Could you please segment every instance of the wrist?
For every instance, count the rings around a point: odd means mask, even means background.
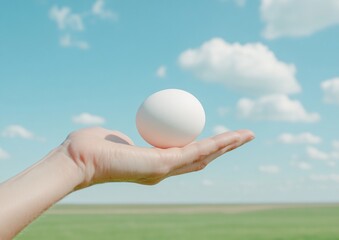
[[[71,157],[67,149],[64,145],[61,145],[56,148],[48,155],[46,156],[45,161],[49,162],[53,165],[58,165],[55,167],[55,171],[61,171],[59,176],[65,179],[68,179],[68,183],[72,184],[71,185],[70,188],[70,192],[83,188],[85,184],[85,168]]]

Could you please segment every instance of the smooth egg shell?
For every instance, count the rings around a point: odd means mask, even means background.
[[[180,147],[184,146],[192,142],[203,130],[205,123],[205,112],[199,100],[191,94],[185,91],[177,89],[167,89],[155,93],[148,97],[142,104],[137,112],[136,121],[137,128],[143,139],[153,146],[161,148]]]

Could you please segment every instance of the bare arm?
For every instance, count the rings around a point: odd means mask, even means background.
[[[53,204],[74,190],[75,186],[79,185],[83,180],[83,175],[75,163],[66,156],[61,146],[54,150],[38,163],[11,179],[0,185],[0,239],[11,239],[27,225]]]
[[[213,160],[223,154],[238,147],[254,138],[253,133],[246,130],[224,133],[186,146],[182,148],[161,149],[153,148],[145,148],[134,146],[132,141],[122,133],[101,128],[90,128],[80,130],[69,135],[63,144],[55,149],[40,161],[28,169],[0,185],[0,239],[11,239],[36,218],[55,203],[73,191],[104,182],[132,182],[150,185],[155,184],[168,177],[195,171],[201,170]]]

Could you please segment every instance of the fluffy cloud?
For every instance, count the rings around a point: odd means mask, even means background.
[[[6,159],[10,158],[10,154],[4,150],[5,149],[0,148],[0,160],[5,159]]]
[[[251,43],[242,45],[238,43],[229,43],[220,38],[215,38],[204,43],[199,48],[185,50],[179,57],[179,63],[182,68],[193,73],[197,77],[205,81],[219,83],[224,85],[228,88],[236,90],[253,95],[270,94],[274,93],[289,94],[300,92],[301,88],[295,77],[296,69],[294,65],[285,63],[278,60],[273,52],[269,50],[266,46],[260,43]]]
[[[78,48],[84,50],[89,49],[89,43],[83,40],[79,40],[74,37],[75,32],[83,31],[85,29],[84,22],[85,19],[91,17],[99,17],[103,19],[117,20],[117,14],[105,8],[105,0],[96,0],[91,9],[91,13],[85,12],[78,14],[72,12],[71,8],[67,7],[62,7],[54,6],[50,9],[49,14],[50,19],[55,21],[62,35],[59,40],[60,45],[63,47],[73,47]]]
[[[213,132],[215,135],[216,135],[229,131],[229,129],[222,125],[216,125],[215,127],[214,125]]]
[[[312,165],[306,162],[301,161],[299,162],[295,162],[291,165],[302,170],[310,170],[312,169]]]
[[[339,24],[339,4],[337,0],[293,0],[262,0],[260,10],[262,18],[266,25],[262,35],[268,39],[272,39],[285,36],[290,37],[297,37],[310,35],[313,33],[330,26]]]
[[[50,10],[49,14],[50,18],[56,22],[59,29],[64,30],[68,29],[73,30],[80,31],[84,30],[84,27],[81,15],[72,13],[71,9],[68,7],[63,7],[53,6]]]
[[[72,13],[72,10],[68,7],[63,7],[53,6],[50,10],[49,15],[51,19],[55,21],[59,29],[64,35],[60,37],[59,42],[62,47],[75,47],[84,50],[89,48],[89,44],[85,41],[81,40],[75,40],[71,35],[75,31],[82,31],[84,30],[84,26],[82,16],[79,14]]]
[[[334,79],[330,79],[321,83],[321,87],[324,93],[324,100],[326,103],[339,104],[339,78],[332,78]],[[339,12],[338,15],[339,17]]]
[[[289,122],[317,122],[320,118],[319,114],[315,113],[310,113],[305,110],[303,106],[299,101],[295,100],[291,100],[288,96],[280,94],[274,95],[269,95],[261,97],[256,100],[252,100],[247,98],[243,98],[238,101],[237,106],[237,110],[240,117],[249,119],[258,120],[286,121]]]
[[[339,140],[334,140],[332,143],[333,150],[334,149],[339,151]]]
[[[333,141],[331,150],[327,152],[319,150],[318,148],[312,147],[308,147],[306,148],[306,152],[309,157],[313,159],[318,160],[324,161],[327,165],[332,167],[336,165],[338,160],[339,160],[339,146],[337,145],[338,143],[337,141]]]
[[[320,174],[316,175],[311,175],[310,178],[311,180],[318,181],[331,181],[339,183],[339,174]]]
[[[156,71],[156,76],[160,78],[162,78],[166,77],[167,73],[167,71],[166,66],[163,65],[159,67]]]
[[[105,8],[105,0],[96,0],[92,7],[92,13],[95,15],[99,16],[100,18],[107,19],[116,20],[118,19],[118,15],[112,11]]]
[[[280,172],[280,168],[278,166],[274,165],[260,165],[262,166],[258,166],[260,167],[258,168],[260,172],[271,174],[276,174]]]
[[[19,138],[28,139],[32,139],[34,138],[34,134],[33,133],[22,126],[20,125],[9,125],[3,130],[2,135],[3,137],[14,138],[18,137]]]
[[[308,132],[304,132],[304,133],[297,134],[285,133],[281,134],[278,138],[278,141],[285,144],[317,144],[321,142],[321,138]]]
[[[78,115],[73,117],[72,120],[73,122],[77,124],[92,125],[99,125],[104,124],[106,120],[102,117],[94,115],[87,113],[82,113]]]
[[[85,41],[81,40],[77,40],[72,37],[71,36],[70,34],[66,34],[60,38],[60,45],[63,47],[74,47],[79,48],[84,50],[89,49],[89,44]]]
[[[314,147],[307,147],[306,150],[308,156],[313,159],[320,160],[329,160],[330,156],[331,155],[318,149]]]

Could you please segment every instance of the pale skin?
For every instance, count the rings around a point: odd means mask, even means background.
[[[139,147],[134,145],[130,138],[122,133],[101,128],[87,128],[71,133],[61,145],[53,150],[45,157],[34,165],[0,185],[0,240],[11,239],[51,206],[70,193],[96,184],[108,182],[131,182],[148,185],[154,185],[168,177],[187,173],[202,170],[212,161],[222,155],[248,142],[254,138],[254,134],[248,130],[242,130],[225,133],[193,143],[181,148],[174,148],[164,149]]]

